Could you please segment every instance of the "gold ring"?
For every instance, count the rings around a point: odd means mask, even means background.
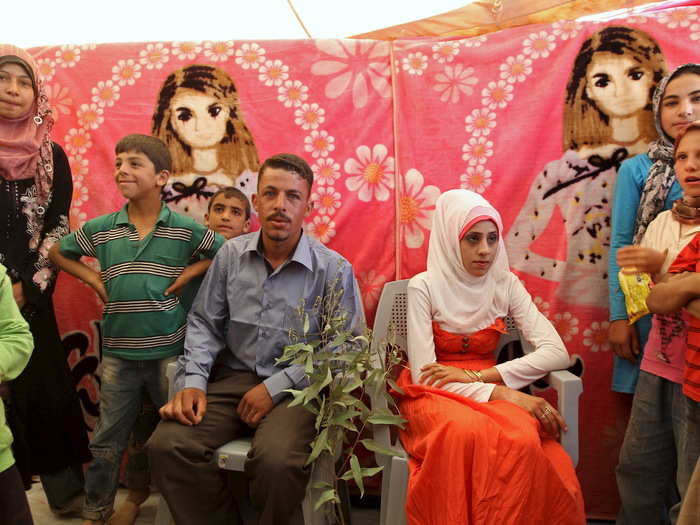
[[[543,411],[543,417],[545,417],[549,414],[553,412],[552,411],[549,407],[545,407],[545,409]]]

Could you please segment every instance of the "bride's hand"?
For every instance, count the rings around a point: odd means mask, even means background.
[[[541,425],[545,433],[556,438],[558,438],[562,429],[565,433],[568,429],[566,423],[557,410],[553,407],[543,398],[526,394],[503,386],[496,386],[491,396],[490,400],[503,400],[508,401],[522,408],[531,414]]]
[[[421,368],[421,373],[420,382],[433,387],[439,388],[448,383],[455,382],[470,383],[476,380],[469,377],[463,369],[451,366],[443,365],[439,363],[431,363]]]

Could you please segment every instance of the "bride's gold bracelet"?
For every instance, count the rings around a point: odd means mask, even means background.
[[[482,373],[480,371],[476,370],[464,369],[465,374],[471,379],[473,379],[477,381],[478,382],[486,382],[483,377]]]

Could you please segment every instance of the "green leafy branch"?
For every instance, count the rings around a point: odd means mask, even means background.
[[[403,360],[398,346],[389,341],[384,341],[373,350],[371,331],[367,330],[361,335],[353,333],[348,311],[342,305],[343,290],[337,277],[322,298],[317,298],[312,308],[308,311],[303,300],[296,311],[300,322],[300,331],[290,330],[290,342],[277,362],[304,367],[308,384],[301,390],[290,389],[293,399],[289,406],[301,405],[316,415],[315,424],[316,435],[312,443],[307,465],[324,458],[335,466],[332,478],[314,483],[313,488],[321,492],[315,503],[315,510],[327,504],[327,511],[337,522],[344,523],[343,515],[337,511],[340,500],[338,493],[338,481],[353,479],[364,496],[364,479],[380,472],[382,467],[362,468],[355,451],[360,443],[369,451],[396,456],[394,451],[382,446],[373,439],[365,437],[365,429],[372,424],[403,426],[405,420],[396,413],[394,400],[387,391],[387,384],[401,392],[391,376]],[[365,401],[382,395],[387,401],[388,409],[372,410]],[[340,461],[335,461],[341,449],[344,453]]]

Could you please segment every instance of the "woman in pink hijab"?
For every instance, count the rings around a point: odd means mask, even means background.
[[[13,381],[0,387],[3,399],[8,404],[8,421],[14,437],[13,453],[27,489],[32,475],[39,475],[51,507],[57,514],[78,510],[82,495],[82,463],[90,459],[85,423],[56,323],[52,300],[57,270],[48,259],[48,251],[52,244],[68,232],[68,215],[72,193],[72,181],[67,157],[59,145],[51,141],[50,134],[53,122],[50,106],[34,60],[26,51],[11,45],[0,44],[0,264],[6,265],[15,300],[29,325],[34,339],[35,350],[24,372]]]

